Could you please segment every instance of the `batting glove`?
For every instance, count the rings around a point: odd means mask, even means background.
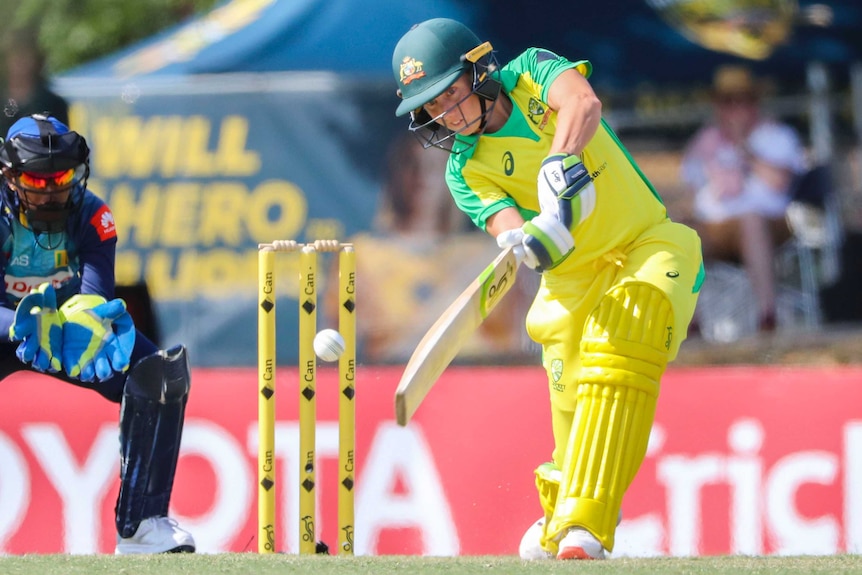
[[[526,265],[539,272],[552,269],[564,261],[574,249],[574,241],[570,232],[555,216],[542,212],[519,228],[505,231],[496,237],[498,246],[502,248],[514,246],[515,255]]]
[[[499,247],[503,249],[511,247],[516,258],[519,263],[523,263],[527,266],[533,269],[539,269],[540,267],[538,260],[534,252],[522,243],[526,234],[521,227],[501,232],[495,239]]]
[[[134,323],[126,308],[125,302],[120,298],[107,301],[101,296],[89,294],[82,294],[71,297],[60,309],[63,319],[63,346],[62,363],[67,374],[86,382],[97,380],[103,381],[111,377],[117,372],[124,372],[129,368],[131,355],[135,340],[135,330]]]
[[[548,156],[543,162],[540,169],[537,182],[538,196],[541,212],[556,216],[571,232],[591,214],[595,206],[596,194],[590,174],[578,156],[560,153]]]
[[[58,372],[62,369],[61,358],[63,341],[61,324],[62,319],[58,312],[55,288],[49,283],[43,283],[21,299],[16,309],[14,320],[9,332],[9,341],[22,341],[16,351],[16,356],[23,362],[42,372]]]

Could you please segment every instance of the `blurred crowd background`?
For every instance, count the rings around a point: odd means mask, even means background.
[[[497,247],[453,210],[442,176],[445,154],[417,146],[393,111],[397,103],[391,69],[391,47],[412,24],[438,15],[460,19],[493,44],[502,62],[535,45],[593,63],[592,83],[604,103],[605,116],[664,199],[672,219],[696,221],[695,193],[682,176],[683,155],[696,133],[716,118],[719,69],[740,70],[748,87],[726,101],[742,101],[751,93],[762,113],[798,134],[802,157],[788,193],[785,234],[768,251],[774,323],[760,323],[751,266],[740,257],[711,258],[693,336],[718,343],[764,336],[763,331],[818,333],[837,325],[862,324],[862,265],[856,256],[862,243],[862,7],[858,0],[811,2],[791,0],[616,0],[599,6],[575,1],[357,0],[148,0],[132,3],[91,0],[75,3],[0,0],[11,23],[4,45],[4,128],[15,115],[51,107],[89,140],[92,150],[91,188],[112,204],[120,235],[118,277],[154,337],[165,344],[185,341],[197,366],[248,366],[256,364],[256,243],[280,239],[314,240],[332,237],[357,244],[361,360],[367,363],[403,363],[429,325],[493,256]],[[524,272],[515,291],[459,358],[462,362],[534,362],[537,351],[523,332],[522,319],[539,277]],[[279,361],[290,363],[296,358],[296,262],[287,255],[279,265]],[[336,303],[326,296],[321,303],[320,327],[330,327]],[[324,293],[333,273],[320,278]]]

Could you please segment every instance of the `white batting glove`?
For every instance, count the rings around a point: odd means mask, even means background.
[[[523,245],[533,253],[539,265],[534,269],[541,270],[549,270],[554,268],[564,261],[574,250],[574,239],[569,229],[556,217],[550,214],[543,212],[521,226],[524,232]]]
[[[498,246],[503,249],[513,246],[513,252],[519,263],[522,263],[532,269],[536,270],[539,266],[538,260],[533,252],[523,244],[525,234],[522,228],[515,228],[501,233],[496,238]]]
[[[574,241],[570,232],[557,218],[549,214],[541,213],[521,227],[505,231],[498,235],[496,239],[499,247],[504,248],[513,246],[515,255],[527,266],[537,271],[552,269],[564,261],[574,249]]]
[[[595,206],[596,194],[590,174],[578,156],[560,153],[548,156],[543,162],[538,175],[537,184],[538,196],[541,212],[553,215],[572,231],[591,214]]]

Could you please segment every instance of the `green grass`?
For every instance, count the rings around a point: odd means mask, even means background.
[[[862,574],[862,555],[841,555],[822,557],[726,557],[617,559],[601,562],[562,562],[550,561],[527,563],[514,557],[484,556],[449,558],[402,556],[360,557],[341,557],[278,555],[265,556],[249,553],[239,554],[125,556],[95,555],[85,556],[49,555],[0,556],[0,572],[4,575],[39,575],[43,574],[84,575],[176,575],[184,574],[207,575],[235,574],[240,575],[284,575],[289,574],[334,575],[338,574],[363,575],[407,574],[416,575],[446,574],[463,575],[498,573],[509,575],[543,575],[566,574],[588,575],[618,573],[637,575],[717,574],[722,575],[755,574],[769,575],[796,574]]]

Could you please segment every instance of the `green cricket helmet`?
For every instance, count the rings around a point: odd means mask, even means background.
[[[464,73],[472,73],[472,94],[480,96],[482,115],[469,125],[480,122],[483,131],[492,111],[501,87],[499,80],[494,77],[499,67],[490,42],[482,42],[467,26],[455,20],[444,18],[434,18],[413,26],[398,42],[393,53],[393,73],[398,84],[398,94],[402,99],[396,111],[396,117],[410,113],[411,119],[410,130],[419,137],[425,148],[435,146],[450,151],[457,132],[446,130],[437,120],[451,109],[433,119],[422,107],[445,92]]]

